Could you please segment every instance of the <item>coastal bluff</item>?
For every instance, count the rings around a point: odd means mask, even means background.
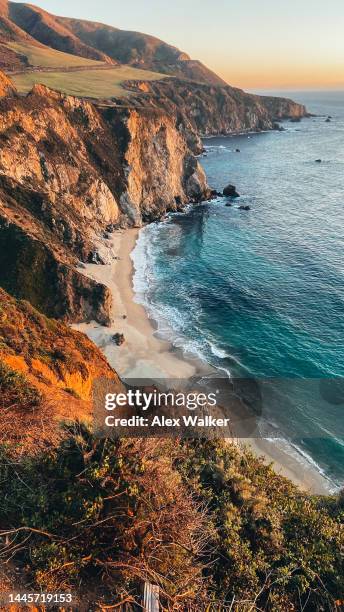
[[[309,116],[306,107],[288,98],[256,95],[247,93],[243,90],[226,85],[220,85],[216,86],[205,83],[187,81],[176,78],[144,82],[130,81],[125,83],[125,87],[131,93],[127,103],[138,108],[155,108],[174,115],[179,126],[183,132],[190,148],[196,153],[200,153],[203,148],[200,136],[229,135],[244,133],[265,131],[279,129],[278,121],[289,119],[298,119]]]
[[[177,210],[190,201],[196,202],[209,197],[210,193],[203,170],[189,148],[173,117],[156,109],[104,108],[88,101],[63,95],[37,84],[26,97],[13,96],[9,78],[2,77],[7,96],[0,99],[0,269],[0,284],[15,297],[28,300],[48,316],[75,322],[93,319],[104,325],[110,322],[111,299],[108,289],[82,274],[82,263],[106,263],[111,257],[110,234],[118,227],[140,226],[143,222],[163,217],[167,211]]]

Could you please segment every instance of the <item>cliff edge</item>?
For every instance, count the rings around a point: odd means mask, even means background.
[[[17,298],[27,299],[46,315],[76,322],[93,319],[103,324],[110,324],[111,298],[108,289],[83,275],[82,263],[89,262],[102,264],[111,260],[110,232],[119,227],[139,226],[145,221],[161,218],[170,210],[177,210],[190,201],[200,201],[210,195],[203,170],[189,149],[183,134],[178,128],[175,118],[155,109],[98,108],[88,101],[62,95],[38,84],[26,97],[3,97],[0,102],[0,285]]]

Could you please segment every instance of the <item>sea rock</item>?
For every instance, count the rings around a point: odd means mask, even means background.
[[[240,153],[241,151],[238,147],[235,151],[236,153]]]
[[[320,163],[323,161],[319,158],[315,160],[316,163]]]
[[[234,185],[230,184],[229,184],[224,188],[223,193],[223,195],[226,197],[231,197],[235,198],[240,197],[239,193],[236,191],[236,187]]]
[[[228,201],[227,201],[225,205],[227,207],[232,207],[232,202]]]
[[[120,346],[124,344],[125,340],[125,339],[124,335],[120,333],[117,333],[112,336],[112,339],[117,346]]]
[[[247,211],[251,210],[251,209],[249,205],[241,205],[240,207],[239,205],[239,210],[242,210]]]
[[[220,192],[216,190],[211,190],[211,191],[210,195],[211,199],[215,199],[221,197],[219,198],[223,197],[223,194]]]
[[[329,117],[324,121],[327,123],[331,122],[331,120]]]

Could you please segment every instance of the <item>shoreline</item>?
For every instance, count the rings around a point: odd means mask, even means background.
[[[111,291],[113,298],[112,323],[110,327],[105,327],[95,322],[76,324],[72,327],[87,335],[102,351],[110,364],[117,372],[122,379],[149,379],[157,382],[161,379],[187,379],[193,376],[210,374],[214,370],[197,358],[186,357],[181,350],[175,348],[170,342],[157,337],[154,321],[149,318],[144,306],[136,302],[133,286],[134,265],[131,257],[140,229],[117,230],[111,237],[113,261],[106,265],[86,264],[81,273],[107,286]],[[264,439],[248,438],[233,439],[236,444],[249,446],[255,455],[264,456],[267,463],[273,463],[276,472],[288,478],[303,489],[315,494],[330,494],[331,484],[316,468],[297,457],[280,447],[276,441]],[[117,346],[112,337],[117,333],[123,334],[126,342],[121,346]]]

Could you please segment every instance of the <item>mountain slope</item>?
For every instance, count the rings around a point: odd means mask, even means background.
[[[155,37],[137,32],[120,30],[116,28],[95,22],[65,18],[56,18],[59,22],[68,26],[80,39],[107,54],[121,63],[136,65],[169,74],[212,84],[224,84],[223,80],[198,61],[191,60],[187,54]]]
[[[0,72],[0,99],[1,97],[10,96],[16,93],[16,89],[12,82],[4,73]]]
[[[116,62],[100,51],[84,43],[74,35],[72,31],[47,12],[37,7],[30,5],[15,3],[9,3],[9,9],[8,14],[10,19],[19,27],[38,41],[55,49],[80,56],[89,59],[115,64]]]
[[[99,23],[55,16],[33,5],[9,2],[7,10],[7,0],[2,0],[3,14],[8,14],[13,24],[41,43],[58,50],[74,54],[85,58],[94,59],[113,64],[127,64],[138,67],[215,85],[225,85],[224,81],[200,62],[191,60],[188,55],[176,48],[152,36],[137,32],[125,31]]]

